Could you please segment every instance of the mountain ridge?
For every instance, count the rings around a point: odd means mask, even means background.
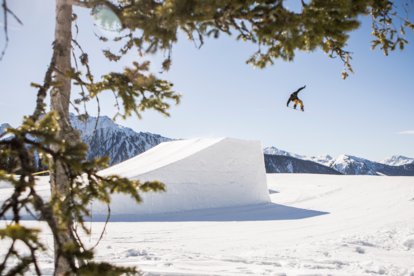
[[[401,176],[414,176],[414,159],[402,156],[394,156],[384,160],[382,163],[351,155],[346,154],[342,154],[335,158],[331,157],[330,155],[316,156],[310,156],[300,155],[282,150],[278,149],[275,147],[266,147],[263,153],[278,156],[286,156],[306,161],[311,161],[335,170],[342,174],[349,175],[378,175]],[[393,162],[395,164],[403,164],[401,165],[391,165],[387,164],[387,159],[389,163]]]
[[[335,159],[331,155],[309,156],[297,154],[282,150],[272,146],[263,149],[266,171],[269,173],[307,173],[330,174],[363,175],[407,175],[414,176],[414,158],[397,155],[392,156],[379,162],[345,154],[340,155]],[[86,121],[82,121],[75,115],[71,113],[70,118],[73,127],[79,131],[82,139],[89,147],[88,158],[92,158],[105,156],[109,156],[110,160],[110,166],[116,164],[139,154],[163,142],[172,141],[174,139],[147,132],[137,132],[130,128],[119,125],[106,116],[95,117],[89,116]],[[11,125],[4,123],[0,125],[0,134],[4,132],[6,128]]]
[[[399,166],[403,165],[414,164],[414,158],[412,158],[400,155],[394,155],[390,157],[383,160],[378,163],[380,163],[393,166]]]
[[[324,174],[331,174],[338,175],[343,174],[336,170],[324,165],[308,160],[304,160],[296,158],[291,156],[283,155],[278,155],[264,154],[266,173],[301,173]]]
[[[119,125],[114,122],[107,116],[100,116],[98,120],[96,117],[89,116],[86,121],[79,120],[77,116],[71,114],[70,119],[73,127],[81,133],[81,138],[89,147],[88,158],[92,158],[106,156],[110,156],[110,165],[113,165],[135,156],[163,142],[174,140],[160,135],[147,132],[136,132],[130,128]]]

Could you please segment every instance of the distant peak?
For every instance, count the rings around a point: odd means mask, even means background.
[[[70,114],[70,119],[73,127],[81,131],[83,135],[91,135],[94,131],[96,127],[97,131],[99,129],[118,129],[122,127],[120,126],[115,123],[107,116],[101,116],[97,117],[93,116],[88,116],[86,120],[81,120],[78,115],[77,117],[75,114]]]
[[[316,158],[324,159],[329,160],[335,159],[330,155],[328,154],[323,154],[325,155],[316,156]]]
[[[402,155],[394,155],[381,161],[380,162],[380,163],[392,166],[399,166],[414,163],[414,158],[407,157]]]
[[[393,160],[404,159],[414,159],[412,158],[401,155],[394,155],[389,158],[387,158]]]
[[[293,155],[291,154],[290,153],[283,150],[277,148],[273,146],[269,147],[267,147],[263,149],[263,152],[266,154],[273,155],[277,155],[289,156]]]
[[[11,128],[12,126],[11,125],[7,123],[2,123],[4,124],[0,124],[0,133],[3,133],[4,132],[6,128]]]
[[[79,122],[85,124],[85,123],[96,122],[96,121],[98,118],[98,117],[92,116],[89,115],[86,120],[87,121],[82,120],[78,117],[81,117],[72,113],[70,113],[70,119],[76,122]],[[102,122],[110,123],[111,124],[116,125],[109,117],[105,115],[100,115],[102,116],[99,116],[99,121]]]
[[[351,161],[352,159],[352,161],[365,162],[369,161],[369,160],[359,157],[347,154],[342,154],[338,156],[337,160]]]
[[[7,123],[2,123],[1,125],[0,123],[0,127],[2,128],[5,127],[3,128],[11,127],[11,125]]]

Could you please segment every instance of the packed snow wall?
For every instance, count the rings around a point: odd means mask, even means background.
[[[136,204],[128,196],[120,195],[114,195],[111,204],[111,215],[144,215],[191,210],[256,204],[270,202],[266,181],[264,161],[260,142],[254,141],[248,141],[230,138],[220,138],[218,139],[197,139],[183,140],[163,143],[135,157],[100,172],[103,175],[115,174],[132,179],[136,179],[141,181],[158,180],[165,183],[167,191],[163,193],[143,193],[143,204]],[[96,204],[93,208],[93,215],[101,215],[106,214],[106,207]]]

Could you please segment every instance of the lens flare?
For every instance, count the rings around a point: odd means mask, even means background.
[[[99,5],[92,9],[91,14],[93,18],[95,24],[98,28],[99,30],[104,36],[109,38],[114,37],[122,31],[122,24],[120,19],[119,18],[111,9],[104,5]]]

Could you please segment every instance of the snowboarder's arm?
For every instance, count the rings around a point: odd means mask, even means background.
[[[302,87],[301,87],[296,91],[293,93],[297,93],[304,89],[306,86],[306,85]]]

